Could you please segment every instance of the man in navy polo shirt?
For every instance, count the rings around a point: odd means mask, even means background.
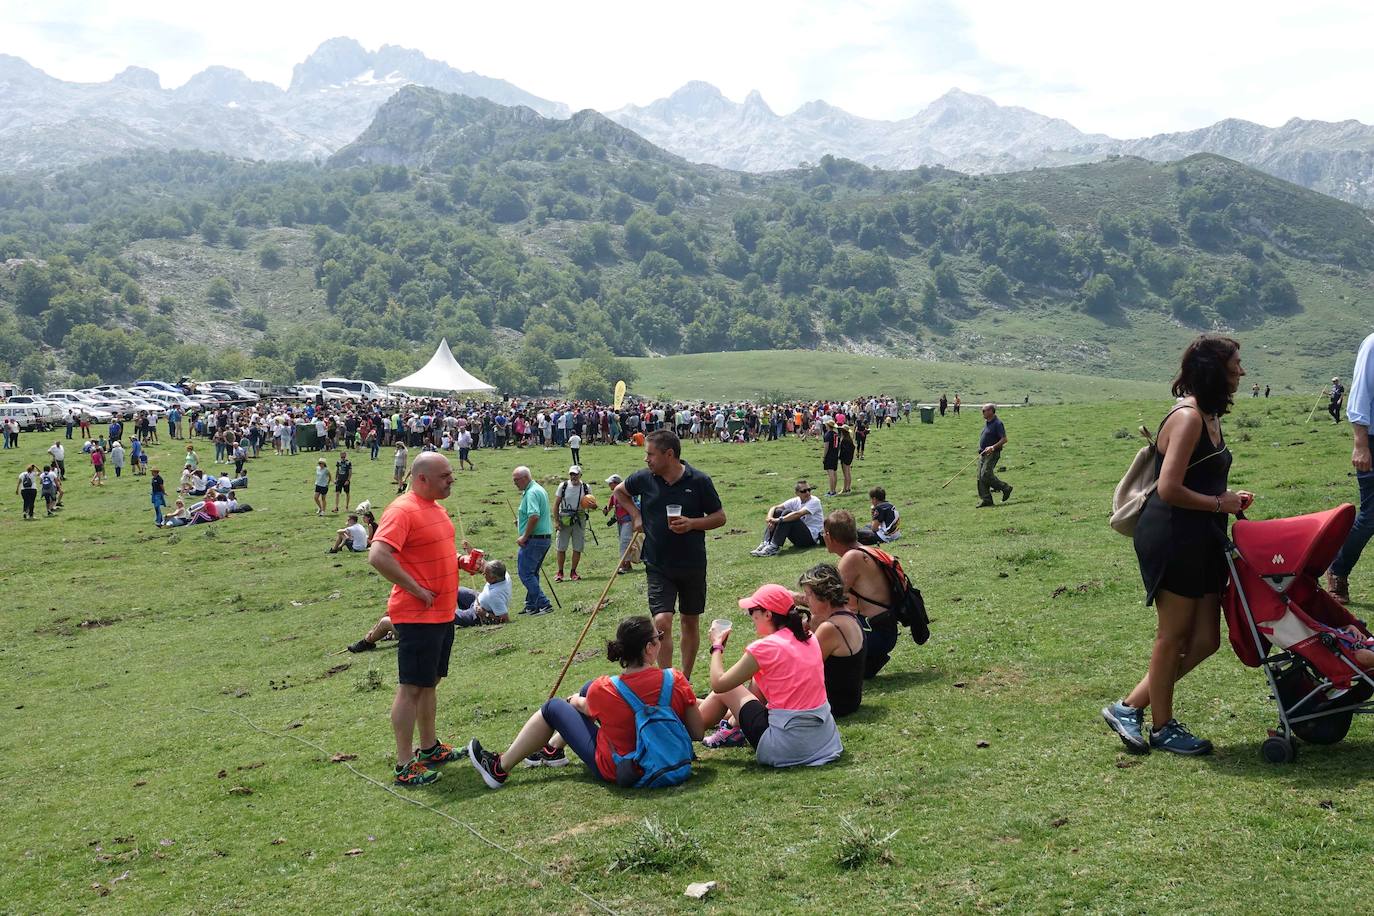
[[[672,667],[673,653],[672,623],[675,610],[681,613],[681,670],[689,681],[699,645],[699,619],[706,606],[706,576],[707,562],[705,532],[723,526],[727,520],[719,497],[710,477],[681,460],[681,441],[672,430],[660,429],[649,433],[645,440],[645,467],[615,487],[614,497],[630,517],[635,530],[645,533],[642,557],[646,565],[648,604],[657,629],[664,634],[659,651],[659,666],[665,669]],[[676,509],[673,518],[668,515],[669,505]]]
[[[979,444],[979,463],[977,485],[980,501],[977,508],[993,506],[992,491],[1001,491],[1003,503],[1009,498],[1012,492],[1012,487],[999,479],[995,473],[1002,449],[1008,440],[1003,422],[996,415],[996,406],[989,403],[983,406],[982,413],[985,420],[985,426],[981,432]]]

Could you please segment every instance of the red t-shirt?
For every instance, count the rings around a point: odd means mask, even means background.
[[[625,755],[634,751],[636,744],[634,713],[607,675],[594,680],[586,696],[586,713],[598,721],[600,726],[597,739],[596,762],[598,769],[607,780],[614,781],[617,776],[613,753]],[[663,681],[663,671],[656,666],[621,676],[623,684],[649,706],[658,703]],[[674,668],[674,680],[670,704],[673,711],[680,719],[684,719],[687,708],[697,705],[697,698],[686,677]]]
[[[386,508],[373,540],[385,543],[393,549],[400,564],[421,586],[435,593],[435,599],[429,608],[399,586],[394,586],[388,599],[387,612],[393,623],[447,623],[453,620],[457,601],[458,579],[458,560],[454,542],[454,527],[445,510],[437,501],[421,499],[412,491],[397,498]]]

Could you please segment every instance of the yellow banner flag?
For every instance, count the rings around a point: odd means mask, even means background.
[[[616,383],[614,390],[614,397],[613,406],[617,411],[621,408],[626,392],[626,384],[622,379]]]

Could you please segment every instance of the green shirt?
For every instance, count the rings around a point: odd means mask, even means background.
[[[524,535],[529,517],[537,515],[539,519],[531,533],[535,535],[551,535],[553,531],[548,495],[544,488],[536,482],[532,481],[524,491],[518,509],[517,529],[520,536]]]

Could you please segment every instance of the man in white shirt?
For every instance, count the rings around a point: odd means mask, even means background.
[[[336,531],[336,540],[329,553],[338,553],[342,549],[346,549],[351,552],[366,552],[368,548],[368,529],[360,523],[357,513],[350,513],[347,518],[347,526]]]
[[[47,450],[57,467],[60,479],[65,479],[65,450],[60,441],[54,441],[53,445]]]
[[[767,514],[763,542],[750,554],[757,557],[768,557],[777,555],[785,542],[789,540],[797,547],[809,547],[821,545],[824,515],[820,500],[813,495],[813,489],[805,479],[796,482],[794,497],[770,508]]]
[[[1360,507],[1354,524],[1343,546],[1331,565],[1327,577],[1327,590],[1339,601],[1346,604],[1350,600],[1348,578],[1370,538],[1374,536],[1374,467],[1371,463],[1371,439],[1369,430],[1374,418],[1374,334],[1370,334],[1361,343],[1357,355],[1346,407],[1346,415],[1352,426],[1354,440],[1351,461],[1355,471],[1360,495]]]
[[[460,589],[459,607],[455,615],[455,624],[461,627],[471,626],[481,623],[495,624],[508,622],[508,610],[512,594],[512,582],[502,561],[488,560],[483,565],[484,586],[473,602],[465,606],[463,601],[465,589]]]

